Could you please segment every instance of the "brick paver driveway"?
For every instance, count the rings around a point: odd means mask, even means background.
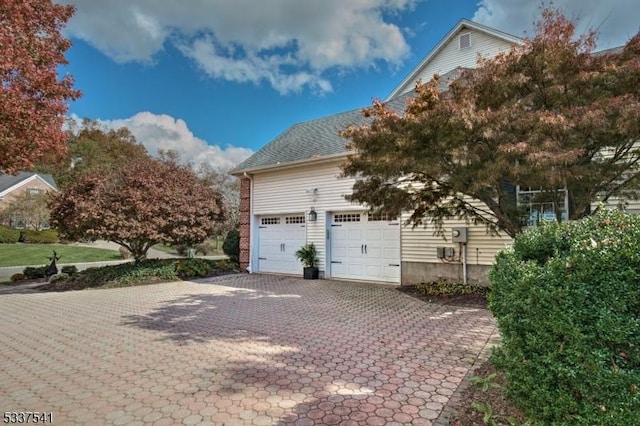
[[[487,311],[425,304],[384,285],[326,281],[306,281],[286,277],[237,275],[220,277],[196,283],[181,282],[131,288],[54,293],[0,294],[0,411],[27,411],[52,412],[54,424],[241,424],[352,425],[433,424],[494,331],[494,323]]]

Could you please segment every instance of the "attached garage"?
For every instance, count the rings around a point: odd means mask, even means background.
[[[302,266],[295,256],[295,252],[302,246],[306,244],[306,237],[305,218],[304,214],[292,214],[290,215],[273,215],[260,217],[258,220],[258,238],[259,242],[258,247],[258,272],[282,273],[287,274],[302,274]]]
[[[400,219],[383,215],[374,215],[362,212],[331,213],[330,232],[329,236],[330,244],[330,276],[336,278],[391,282],[400,283]]]

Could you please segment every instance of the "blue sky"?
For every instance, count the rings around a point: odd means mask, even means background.
[[[542,3],[527,0],[269,0],[65,0],[59,2],[75,4],[77,11],[65,31],[74,43],[67,55],[70,64],[64,71],[72,74],[84,96],[70,105],[69,116],[99,120],[107,127],[128,126],[152,154],[159,148],[176,150],[187,160],[223,169],[232,167],[295,123],[369,105],[374,98],[384,98],[461,18],[467,18],[519,36],[530,30]],[[640,13],[636,0],[597,1],[593,0],[556,0],[555,4],[576,20],[579,29],[598,27],[600,34],[599,47],[606,48],[621,44],[637,31]]]

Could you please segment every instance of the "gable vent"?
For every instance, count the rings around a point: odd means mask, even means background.
[[[459,48],[462,49],[469,48],[471,45],[470,33],[466,33],[459,36]]]

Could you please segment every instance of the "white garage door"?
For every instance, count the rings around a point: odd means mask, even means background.
[[[365,213],[332,213],[330,241],[331,246],[331,277],[341,278],[391,282],[400,283],[400,223],[398,219],[389,217],[385,215],[372,215]]]
[[[295,252],[306,243],[305,220],[304,214],[297,215],[282,215],[264,216],[259,219],[259,235],[258,272],[265,272],[293,274],[302,274],[302,264],[295,258]]]

